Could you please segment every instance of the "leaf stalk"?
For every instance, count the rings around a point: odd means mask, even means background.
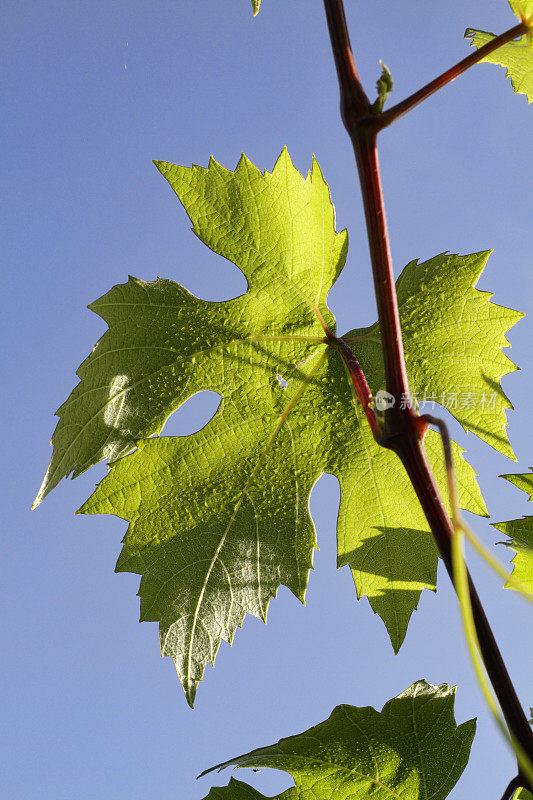
[[[343,360],[349,376],[362,407],[376,442],[381,443],[382,437],[382,433],[374,412],[372,394],[363,371],[352,350],[344,340],[333,335],[328,331],[326,338],[327,343],[339,352]]]

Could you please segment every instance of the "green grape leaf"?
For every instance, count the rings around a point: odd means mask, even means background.
[[[261,2],[261,0],[251,0],[251,2],[253,10],[253,15],[255,16],[259,13]]]
[[[391,73],[388,67],[381,61],[380,62],[382,71],[380,76],[376,82],[376,88],[378,95],[372,106],[373,110],[377,113],[382,113],[384,105],[393,88],[393,81]]]
[[[524,788],[519,788],[513,796],[512,800],[533,800],[533,796],[528,790]],[[253,795],[249,795],[249,797],[253,797]],[[244,794],[243,797],[247,797]]]
[[[81,381],[57,413],[61,419],[53,436],[54,454],[34,504],[38,505],[62,477],[72,473],[74,477],[105,458],[112,462],[135,447],[137,440],[160,431],[167,417],[193,394],[201,389],[245,381],[248,369],[266,368],[269,388],[277,373],[271,369],[277,364],[282,372],[311,354],[308,337],[324,337],[316,312],[319,304],[330,327],[335,322],[325,303],[325,296],[344,264],[347,246],[347,233],[336,234],[333,225],[334,212],[326,185],[317,163],[306,181],[296,172],[285,149],[272,172],[264,175],[243,156],[233,174],[211,159],[209,169],[176,167],[160,162],[156,166],[183,195],[182,201],[195,222],[194,232],[211,248],[238,264],[250,282],[247,295],[220,305],[199,300],[171,281],[144,282],[131,278],[126,285],[119,285],[88,307],[105,320],[110,328],[77,372]],[[203,376],[204,363],[212,354],[221,372],[217,378]],[[238,348],[228,361],[225,346]],[[250,365],[236,369],[242,359]]]
[[[481,59],[479,63],[493,63],[506,69],[506,77],[510,78],[514,92],[526,95],[528,103],[533,102],[533,48],[529,36],[523,36],[518,40],[509,42],[500,46],[494,51]],[[496,38],[495,34],[474,29],[468,28],[465,33],[465,38],[470,38],[472,46],[479,48]]]
[[[514,567],[512,576],[518,580],[526,590],[533,594],[533,517],[529,516],[524,518],[493,524],[497,529],[509,536],[509,540],[503,543],[508,547],[517,553],[512,560]],[[505,588],[516,588],[509,582],[505,584]]]
[[[265,767],[285,770],[294,778],[295,786],[284,791],[271,800],[332,800],[362,800],[366,798],[397,798],[401,800],[444,800],[459,779],[468,761],[476,725],[475,719],[457,726],[454,716],[455,689],[445,684],[433,686],[424,681],[419,681],[398,696],[387,702],[380,713],[371,707],[337,706],[328,719],[300,734],[282,739],[277,744],[255,750],[212,768],[220,770],[230,765],[241,767]],[[264,796],[244,783],[231,779],[228,786],[212,788],[206,800],[264,800]]]
[[[509,346],[505,333],[523,317],[522,313],[489,302],[493,294],[477,290],[475,286],[486,264],[490,251],[463,256],[443,254],[422,263],[414,261],[406,265],[397,282],[397,291],[405,350],[406,363],[412,392],[419,402],[437,403],[447,408],[466,430],[474,433],[504,455],[515,459],[507,437],[505,412],[513,407],[500,386],[500,378],[517,368],[500,349]],[[350,332],[344,338],[349,342],[365,336],[356,348],[360,363],[364,362],[369,384],[375,395],[384,385],[383,372],[376,374],[375,365],[380,365],[379,323],[368,329]]]
[[[509,0],[509,4],[511,8],[517,17],[521,20],[529,20],[533,15],[533,0]]]
[[[367,435],[352,452],[353,462],[339,457],[337,467],[331,471],[339,477],[341,498],[338,520],[338,568],[348,564],[351,570],[358,598],[367,597],[374,612],[378,614],[386,625],[394,651],[398,652],[404,640],[411,615],[417,607],[421,589],[435,590],[438,554],[421,508],[415,497],[407,475],[398,459],[381,457],[381,451]],[[453,442],[454,461],[459,484],[460,506],[481,515],[486,515],[486,510],[471,468],[461,456],[461,449]],[[426,452],[440,487],[446,487],[446,476],[442,460],[442,446],[439,436],[431,431],[426,436]]]
[[[213,787],[208,796],[209,800],[266,800],[265,796],[250,785],[230,777],[229,783],[227,787]],[[290,796],[286,791],[274,798],[268,798],[268,800],[287,800]]]
[[[324,326],[336,330],[325,297],[345,264],[347,233],[336,233],[330,193],[316,162],[305,179],[297,172],[284,149],[272,172],[262,173],[243,156],[233,173],[211,160],[208,168],[156,164],[184,205],[197,236],[216,252],[239,266],[249,282],[245,295],[220,303],[201,301],[170,280],[143,281],[132,278],[91,305],[110,327],[79,371],[81,382],[61,409],[52,461],[36,503],[66,474],[79,472],[107,457],[116,464],[80,512],[115,514],[130,522],[116,570],[140,573],[141,619],[159,621],[162,653],[173,658],[191,705],[206,664],[213,662],[221,640],[230,642],[247,613],[265,619],[269,601],[283,583],[303,602],[316,536],[307,503],[312,487],[324,471],[336,475],[341,485],[338,537],[338,565],[350,565],[359,597],[365,595],[386,624],[395,651],[399,648],[423,588],[435,589],[437,551],[413,490],[396,456],[376,443],[353,395],[339,354],[324,342]],[[473,288],[488,253],[465,256],[444,255],[407,266],[397,283],[409,378],[416,394],[425,391],[451,409],[463,425],[508,454],[504,409],[509,406],[498,379],[514,367],[499,349],[507,344],[504,333],[521,315],[490,303],[490,295]],[[186,399],[207,388],[219,393],[222,402],[208,425],[190,437],[151,437]],[[374,391],[384,387],[378,325],[347,334]],[[454,444],[462,507],[479,514],[487,514],[474,474]],[[447,489],[439,439],[431,431],[426,438],[428,455],[444,495]]]
[[[514,566],[512,576],[521,583],[524,588],[533,594],[533,516],[523,517],[524,518],[494,524],[495,528],[506,534],[509,538],[504,544],[517,553],[512,560]],[[523,474],[510,474],[501,476],[512,483],[523,491],[529,494],[529,501],[533,500],[533,472]],[[507,582],[504,588],[515,588],[512,583]]]
[[[533,501],[533,467],[532,472],[524,474],[508,474],[500,476],[513,484],[518,488],[529,495],[528,501]]]

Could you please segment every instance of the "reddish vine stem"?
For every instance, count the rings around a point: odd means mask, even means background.
[[[360,178],[368,235],[383,346],[386,388],[397,399],[409,392],[403,349],[400,323],[380,175],[376,141],[377,135],[374,125],[370,102],[361,84],[356,68],[348,33],[342,0],[324,0],[325,8],[341,91],[341,115],[354,147]],[[407,419],[414,416],[407,403],[403,416]],[[399,401],[394,408],[397,415],[401,410]]]
[[[380,176],[376,141],[382,115],[375,114],[360,81],[350,43],[342,0],[323,0],[340,87],[342,119],[353,144],[359,173],[365,213],[380,326],[387,390],[398,400],[409,393],[396,294]],[[419,418],[410,408],[410,403],[402,404],[398,402],[385,414],[385,427],[381,436],[381,444],[395,451],[404,465],[421,505],[451,580],[454,584],[451,550],[453,528],[443,503],[424,449]],[[533,733],[522,708],[471,578],[468,576],[471,604],[483,661],[510,732],[533,761]],[[483,57],[482,48],[443,75],[422,90],[423,96],[414,95],[405,102],[401,114]],[[510,39],[524,31],[524,23],[507,32]],[[520,778],[522,785],[533,791],[525,778]]]
[[[378,130],[385,128],[398,118],[407,112],[452,81],[486,56],[493,52],[501,46],[529,32],[529,27],[526,22],[522,22],[493,39],[462,60],[404,100],[383,112],[376,122]]]
[[[380,176],[376,137],[377,133],[371,129],[350,125],[349,131],[354,148],[360,179],[368,236],[382,341],[386,389],[398,400],[388,422],[393,422],[393,417],[402,416],[407,423],[414,415],[408,402],[404,409],[400,408],[400,398],[409,396],[409,385],[406,371],[399,314],[385,212]]]
[[[469,589],[474,621],[479,642],[483,662],[510,732],[531,760],[533,756],[533,733],[517,695],[471,577],[468,575]],[[451,550],[451,543],[454,531],[444,506],[421,441],[406,436],[401,446],[393,448],[401,460],[407,472],[427,519],[450,578],[454,584]],[[522,786],[533,789],[524,777]]]
[[[377,421],[372,404],[373,399],[370,389],[363,371],[352,350],[344,340],[335,336],[328,331],[325,340],[328,344],[338,351],[343,360],[355,390],[375,439],[379,444],[381,440],[382,434]]]

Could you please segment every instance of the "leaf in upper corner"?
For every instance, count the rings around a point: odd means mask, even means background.
[[[509,536],[509,540],[503,543],[517,553],[511,562],[514,566],[512,576],[520,582],[524,588],[533,594],[533,516],[494,524],[495,528]],[[523,491],[529,494],[529,501],[533,500],[533,473],[504,475],[500,476],[512,483]],[[515,588],[509,581],[504,588]]]
[[[496,64],[506,69],[506,77],[510,78],[515,93],[520,93],[526,95],[528,103],[533,102],[533,43],[531,33],[503,45],[488,55],[481,59],[479,63],[483,62]],[[519,20],[528,20],[533,23],[533,0],[509,0],[509,4]],[[468,28],[465,33],[465,38],[471,39],[471,44],[478,49],[496,38],[495,34],[474,29]]]
[[[388,67],[381,61],[380,62],[382,71],[380,76],[376,82],[376,88],[378,95],[372,106],[373,110],[377,113],[382,113],[384,105],[388,98],[393,88],[393,81],[391,73]]]
[[[270,800],[330,800],[362,800],[366,798],[400,798],[404,800],[419,800],[425,798],[444,800],[458,781],[468,761],[476,725],[474,719],[457,726],[454,716],[455,689],[445,684],[433,686],[424,681],[419,681],[398,696],[387,702],[380,713],[371,707],[337,706],[327,720],[300,734],[280,740],[277,744],[255,750],[212,768],[220,770],[230,765],[241,767],[267,767],[287,771],[294,779],[295,785]],[[266,800],[263,795],[245,784],[232,778],[227,787],[213,787],[205,800]]]
[[[519,40],[510,42],[501,46],[493,52],[481,59],[479,63],[493,63],[506,69],[506,77],[510,78],[514,92],[526,95],[528,103],[533,102],[533,48],[525,35]],[[471,44],[478,49],[495,38],[495,34],[468,28],[465,33],[465,38],[471,39]]]
[[[109,455],[113,461],[138,445],[137,452],[119,459],[80,511],[115,514],[130,522],[116,570],[140,573],[141,619],[159,621],[162,653],[173,658],[190,704],[207,663],[213,663],[221,640],[230,642],[248,612],[265,619],[268,602],[282,583],[303,601],[316,537],[308,506],[310,490],[324,471],[336,475],[340,480],[339,563],[351,567],[359,596],[366,595],[385,623],[397,651],[423,587],[435,589],[437,551],[415,495],[395,454],[377,445],[350,388],[339,354],[324,343],[321,318],[333,332],[336,324],[325,300],[346,258],[347,236],[334,230],[334,209],[318,164],[304,180],[284,150],[272,172],[262,173],[243,157],[233,173],[212,160],[208,169],[157,163],[185,207],[197,236],[214,251],[239,266],[249,282],[245,295],[220,303],[202,301],[168,279],[147,282],[132,278],[90,306],[108,322],[109,329],[80,369],[81,382],[61,409],[52,462],[39,499],[65,474],[79,472]],[[487,254],[469,256],[439,256],[421,265],[413,261],[399,278],[398,289],[411,385],[457,391],[490,388],[497,400],[495,410],[480,398],[475,413],[460,401],[455,413],[464,424],[500,447],[505,447],[505,400],[498,378],[512,367],[499,348],[507,343],[503,333],[521,316],[489,303],[487,294],[473,288]],[[221,394],[218,412],[203,429],[188,437],[146,438],[160,430],[166,418],[192,395],[206,388]],[[347,335],[374,389],[384,387],[378,325]],[[486,511],[473,472],[455,447],[462,508],[485,515]],[[431,433],[427,436],[428,454],[443,494],[447,495],[439,439]]]
[[[253,10],[253,15],[255,16],[259,13],[261,2],[261,0],[251,0],[251,2]]]

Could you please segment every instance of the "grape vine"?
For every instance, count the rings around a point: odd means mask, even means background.
[[[330,189],[315,158],[306,177],[297,172],[285,147],[272,170],[263,172],[243,155],[234,171],[211,159],[206,168],[153,162],[188,214],[197,237],[214,252],[234,263],[247,279],[247,292],[235,299],[217,303],[200,300],[174,281],[130,278],[90,305],[109,327],[78,371],[80,382],[59,410],[52,457],[34,507],[62,480],[107,459],[111,470],[78,512],[116,515],[130,523],[115,570],[140,574],[141,620],[159,622],[161,652],[172,659],[191,708],[207,664],[214,664],[221,641],[231,642],[248,613],[266,621],[268,605],[283,584],[304,603],[317,538],[307,503],[314,484],[324,472],[337,476],[341,492],[338,526],[338,565],[351,568],[358,597],[367,596],[398,652],[423,589],[435,589],[439,555],[457,592],[473,662],[489,707],[516,756],[517,767],[502,797],[530,800],[533,792],[533,733],[463,557],[463,537],[470,539],[511,588],[533,598],[533,530],[530,517],[496,524],[515,554],[511,575],[484,548],[462,518],[461,510],[488,515],[474,473],[439,417],[419,413],[417,399],[428,387],[440,391],[492,393],[492,406],[451,410],[461,424],[505,455],[512,454],[506,433],[505,411],[511,407],[499,380],[516,367],[504,354],[507,332],[523,314],[493,303],[475,287],[490,253],[441,254],[424,262],[410,261],[395,281],[378,156],[378,134],[480,61],[505,66],[515,92],[533,101],[533,0],[509,0],[519,22],[500,35],[469,29],[465,34],[475,48],[468,56],[404,100],[386,108],[393,84],[390,70],[383,64],[374,102],[366,95],[351,45],[342,0],[322,0],[340,91],[341,118],[353,145],[366,222],[378,315],[375,324],[340,333],[326,298],[345,265],[348,247],[347,231],[337,231]],[[464,771],[475,732],[475,721],[454,722],[454,688],[419,680],[377,711],[371,707],[337,706],[329,718],[309,730],[219,764],[277,768],[291,773],[296,785],[279,795],[283,800],[382,797],[445,799]],[[215,414],[205,427],[188,437],[158,437],[167,418],[196,393],[209,388],[222,398]],[[232,778],[228,786],[211,788],[210,800],[262,799],[264,795]],[[502,476],[531,495],[531,474]],[[260,12],[260,0],[251,0],[254,16]]]

